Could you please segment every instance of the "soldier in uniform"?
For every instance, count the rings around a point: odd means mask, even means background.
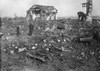
[[[78,17],[78,20],[82,21],[86,21],[87,17],[85,13],[80,11],[80,12],[77,13]]]
[[[33,24],[30,23],[28,26],[29,26],[29,31],[28,35],[31,36],[33,32],[34,27]]]
[[[17,26],[16,29],[16,34],[18,37],[21,33],[20,32],[20,26]]]
[[[0,16],[0,39],[3,35],[2,31],[1,33],[2,25],[2,21]]]

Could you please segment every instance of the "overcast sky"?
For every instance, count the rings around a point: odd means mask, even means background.
[[[51,5],[55,6],[58,10],[58,12],[57,16],[67,17],[70,16],[77,16],[77,12],[80,11],[85,11],[85,9],[81,7],[81,4],[84,2],[86,2],[86,0],[0,0],[0,16],[8,16],[13,17],[15,13],[17,16],[25,16],[26,14],[26,10],[28,10],[32,5],[36,4],[47,5]],[[94,12],[93,10],[93,15],[100,15],[100,6],[99,8],[100,4],[100,0],[93,0],[93,4],[94,4],[93,8]]]

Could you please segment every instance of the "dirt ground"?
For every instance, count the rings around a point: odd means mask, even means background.
[[[1,39],[1,71],[99,71],[99,60],[100,58],[98,57],[100,53],[99,54],[100,48],[97,47],[100,47],[99,43],[97,43],[97,40],[93,39],[88,42],[87,41],[83,42],[76,41],[76,36],[77,37],[81,37],[91,36],[94,30],[98,30],[100,35],[100,29],[91,29],[95,26],[88,23],[90,22],[81,22],[81,23],[76,20],[71,20],[63,19],[55,21],[49,21],[51,22],[43,21],[35,22],[31,23],[36,26],[35,27],[31,36],[28,36],[27,34],[29,30],[29,28],[27,22],[26,23],[25,19],[17,20],[13,20],[9,19],[11,20],[3,20],[3,24],[1,32],[4,34]],[[16,35],[16,26],[20,25],[20,35]],[[94,24],[99,28],[100,27],[98,24]],[[88,44],[89,42],[90,44],[90,45]],[[74,39],[75,37],[75,40],[72,39]]]

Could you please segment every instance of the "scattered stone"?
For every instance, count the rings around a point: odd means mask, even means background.
[[[32,49],[36,49],[38,47],[32,46]]]
[[[21,52],[27,49],[25,48],[20,48],[19,47],[18,52]]]

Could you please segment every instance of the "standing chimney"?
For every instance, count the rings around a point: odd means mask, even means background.
[[[93,8],[92,10],[93,5],[92,0],[87,0],[87,2],[82,4],[82,7],[86,7],[86,9],[87,21],[93,22],[92,21],[92,12]]]

